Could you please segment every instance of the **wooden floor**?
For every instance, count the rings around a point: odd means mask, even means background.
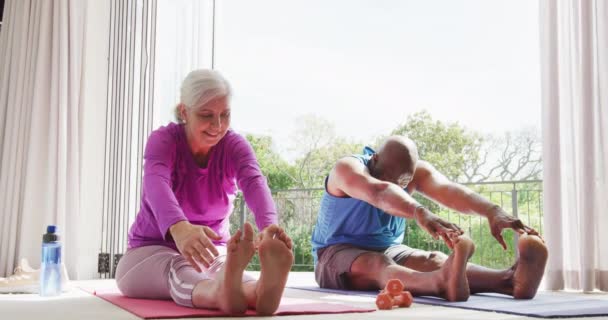
[[[130,319],[140,319],[134,315],[78,288],[78,287],[97,288],[114,285],[113,280],[88,280],[86,281],[73,281],[71,290],[57,298],[42,298],[37,295],[0,295],[0,319],[7,320],[17,319],[22,320],[48,320],[59,319],[63,320],[98,319],[111,319],[115,320]],[[359,314],[282,316],[278,319],[325,319],[329,320],[348,319],[443,319],[448,318],[452,320],[465,319],[482,319],[486,320],[503,319],[538,319],[498,313],[488,312],[414,304],[413,307]],[[339,295],[292,289],[287,288],[285,293],[286,297],[313,299],[320,301],[335,302],[350,304],[361,307],[375,308],[375,302],[373,298],[369,297]],[[310,285],[315,283],[312,273],[298,272],[290,273],[289,285]],[[608,294],[593,294],[593,298],[604,299],[608,302]],[[573,319],[608,319],[608,317],[595,317],[593,318],[570,318]],[[217,319],[234,319],[225,317]]]

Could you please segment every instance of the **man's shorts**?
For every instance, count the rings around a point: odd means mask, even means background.
[[[317,282],[321,288],[340,289],[351,289],[348,284],[347,273],[349,273],[352,264],[358,256],[365,253],[374,252],[382,253],[394,261],[399,264],[415,252],[423,250],[411,248],[405,245],[396,245],[385,248],[368,248],[347,244],[337,244],[317,250],[318,262],[315,268],[315,277]]]

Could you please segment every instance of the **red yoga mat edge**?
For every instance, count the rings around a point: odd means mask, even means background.
[[[170,300],[137,299],[125,297],[116,289],[106,289],[90,291],[86,289],[82,289],[129,312],[141,318],[148,319],[167,319],[197,317],[224,317],[233,316],[225,314],[218,310],[200,309],[183,307],[176,304]],[[310,299],[290,298],[283,298],[275,316],[288,315],[321,314],[358,313],[372,312],[376,309],[370,309],[341,304],[319,302]],[[255,310],[247,310],[246,314],[241,316],[256,316]]]

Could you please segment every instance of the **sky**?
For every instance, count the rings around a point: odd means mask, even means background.
[[[436,119],[459,123],[477,131],[496,134],[525,127],[540,128],[540,80],[538,20],[538,2],[529,0],[433,0],[417,1],[395,0],[223,0],[217,2],[214,65],[233,86],[232,125],[239,132],[272,135],[277,151],[293,161],[291,134],[300,115],[312,114],[334,123],[338,135],[366,143],[380,135],[387,134],[404,121],[409,114],[425,109]]]

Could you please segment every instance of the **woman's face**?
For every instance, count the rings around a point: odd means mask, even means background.
[[[209,148],[217,144],[224,136],[230,126],[230,109],[228,97],[225,96],[212,99],[204,105],[189,109],[182,107],[182,118],[185,122],[185,127],[190,140],[189,143],[195,150]]]

